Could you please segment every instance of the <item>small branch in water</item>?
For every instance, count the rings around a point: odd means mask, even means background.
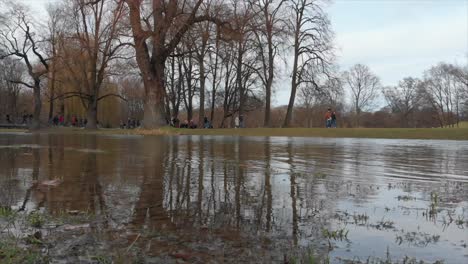
[[[126,253],[130,252],[129,251],[133,246],[139,238],[141,235],[142,234],[138,234],[138,235],[128,248],[127,247]]]

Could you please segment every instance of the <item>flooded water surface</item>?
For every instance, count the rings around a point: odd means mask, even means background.
[[[0,134],[0,206],[28,212],[38,211],[53,216],[69,212],[81,212],[100,217],[102,221],[92,224],[81,233],[93,234],[93,239],[110,250],[115,247],[124,252],[138,250],[143,262],[164,263],[179,261],[203,263],[214,262],[232,262],[279,263],[293,259],[311,262],[315,259],[332,263],[365,262],[387,260],[394,262],[415,259],[431,263],[442,260],[446,263],[468,263],[468,141],[433,141],[413,140],[232,137],[184,136],[162,137],[144,137],[134,136],[18,134]]]

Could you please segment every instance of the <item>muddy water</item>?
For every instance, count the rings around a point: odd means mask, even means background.
[[[250,254],[268,262],[280,262],[286,254],[300,251],[327,258],[333,263],[349,260],[390,259],[394,261],[410,257],[430,262],[443,259],[447,263],[468,263],[468,141],[423,141],[413,140],[270,138],[188,136],[162,137],[75,135],[35,135],[13,134],[0,134],[0,205],[30,210],[41,209],[51,215],[70,210],[84,211],[104,216],[106,220],[105,228],[117,230],[149,257],[183,251],[198,256],[203,260],[227,260],[223,254]],[[31,188],[35,183],[59,179],[57,186]],[[160,234],[173,239],[161,240]]]

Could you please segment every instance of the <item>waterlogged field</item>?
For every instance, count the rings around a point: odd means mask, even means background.
[[[468,263],[468,141],[357,139],[209,136],[172,136],[150,137],[114,135],[9,134],[0,134],[0,263],[22,263],[27,261],[63,263],[210,263],[401,263]]]

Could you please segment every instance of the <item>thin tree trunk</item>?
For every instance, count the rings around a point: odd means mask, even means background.
[[[204,63],[203,58],[202,56],[200,59],[199,57],[200,83],[200,96],[199,115],[199,128],[203,128],[202,122],[204,121],[205,113],[205,107],[204,109],[205,101],[205,83],[206,79]]]
[[[293,68],[291,84],[291,92],[290,99],[288,104],[286,116],[283,125],[283,127],[288,127],[290,124],[292,117],[292,113],[296,94],[297,86],[298,85],[297,80],[298,69],[299,43],[299,32],[297,32],[297,28],[296,33],[294,48],[294,57]]]
[[[236,77],[237,89],[239,93],[239,115],[243,115],[244,113],[244,106],[245,100],[244,95],[245,93],[244,88],[242,82],[242,73],[243,53],[242,40],[240,40],[238,44],[238,48],[237,67],[237,75]]]

